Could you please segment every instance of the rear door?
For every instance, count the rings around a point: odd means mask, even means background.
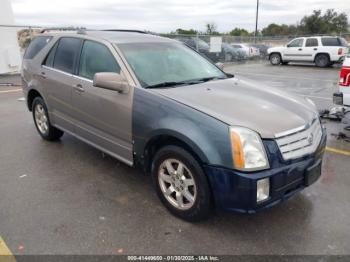
[[[123,74],[120,64],[116,59],[114,53],[117,55],[113,47],[106,44],[89,40],[85,40],[82,47],[80,60],[74,80],[74,90],[72,94],[72,99],[74,107],[74,113],[76,133],[83,139],[128,164],[132,165],[133,161],[132,148],[132,135],[131,131],[132,119],[132,108],[133,90],[131,86],[128,93],[120,93],[116,91],[104,89],[93,86],[93,80],[95,73],[102,72],[113,72]]]
[[[288,43],[282,55],[282,59],[285,61],[304,61],[303,50],[304,38],[297,38]]]
[[[82,41],[80,38],[66,37],[61,37],[56,43],[50,51],[43,63],[41,75],[42,75],[44,85],[47,95],[47,104],[51,120],[52,123],[62,129],[74,132],[74,128],[72,106],[73,73],[78,59]]]
[[[302,51],[303,56],[305,60],[306,61],[314,61],[315,56],[319,51],[319,42],[317,38],[307,38],[305,42],[305,46]]]

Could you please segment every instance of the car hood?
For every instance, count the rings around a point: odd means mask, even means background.
[[[184,86],[179,86],[175,88],[152,89],[152,91],[202,112],[232,126],[241,126],[249,128],[259,133],[262,138],[274,138],[276,134],[300,127],[309,123],[318,115],[315,106],[308,102],[303,98],[273,88],[267,87],[261,84],[257,84],[243,80],[232,78],[230,79],[212,81],[194,85]]]

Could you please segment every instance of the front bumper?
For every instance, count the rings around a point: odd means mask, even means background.
[[[269,158],[271,168],[270,169],[257,172],[245,173],[239,171],[207,165],[204,168],[207,175],[208,175],[211,187],[217,207],[230,211],[244,213],[253,213],[273,206],[289,198],[309,185],[306,180],[305,174],[309,168],[318,164],[322,164],[322,159],[326,142],[326,133],[324,132],[319,146],[315,153],[295,160],[284,161],[279,151],[277,144],[272,140],[264,141]],[[270,195],[268,199],[260,203],[257,203],[257,180],[270,177]]]

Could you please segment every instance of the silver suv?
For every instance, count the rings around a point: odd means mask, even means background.
[[[41,137],[47,140],[60,140],[64,131],[131,166],[138,166],[152,176],[157,194],[165,206],[175,215],[191,222],[208,217],[214,207],[236,212],[252,213],[272,206],[288,198],[316,181],[321,174],[322,157],[327,137],[321,126],[316,108],[311,101],[273,89],[266,89],[238,79],[226,73],[196,52],[178,41],[134,31],[91,31],[82,33],[43,34],[32,41],[24,56],[22,73],[23,89],[29,109],[32,113],[35,125]]]

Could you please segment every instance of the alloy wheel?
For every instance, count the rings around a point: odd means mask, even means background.
[[[167,159],[162,162],[159,168],[158,173],[158,181],[162,192],[167,201],[173,206],[178,209],[187,210],[191,208],[194,204],[196,200],[197,194],[197,189],[195,181],[193,176],[191,172],[184,163],[179,160],[175,159]]]

